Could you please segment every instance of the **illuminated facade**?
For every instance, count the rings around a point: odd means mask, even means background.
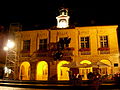
[[[15,79],[24,80],[69,80],[69,76],[68,71],[71,69],[67,67],[62,67],[63,64],[67,64],[71,62],[72,61],[76,61],[77,63],[84,64],[84,63],[89,64],[96,62],[103,62],[111,66],[109,67],[102,67],[100,68],[100,72],[102,75],[107,74],[113,74],[119,72],[119,55],[118,46],[117,33],[117,29],[118,25],[113,25],[109,26],[96,26],[76,27],[71,29],[69,28],[65,28],[61,27],[61,29],[57,29],[53,30],[49,29],[50,30],[40,30],[24,31],[16,32],[17,37],[16,38],[17,47],[19,59],[18,71],[19,71]],[[79,68],[79,73],[83,76],[83,80],[88,78],[86,76],[88,72],[93,72],[94,68],[93,67],[89,67],[87,68]]]

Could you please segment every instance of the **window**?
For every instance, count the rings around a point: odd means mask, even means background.
[[[23,43],[23,51],[30,51],[30,40],[24,40]]]
[[[62,37],[64,38],[59,38],[58,48],[64,50],[62,49],[69,48],[69,43],[70,45],[71,38],[67,37]]]
[[[110,53],[110,49],[108,43],[108,36],[100,36],[100,48],[97,49],[100,51],[100,54],[109,54]]]
[[[39,44],[39,50],[47,50],[47,39],[40,39]]]
[[[89,37],[81,37],[81,48],[90,48],[89,41]]]
[[[114,63],[114,67],[118,67],[118,63]]]
[[[59,44],[58,48],[63,50],[65,46],[64,42],[64,38],[59,38]]]
[[[100,36],[100,47],[103,48],[107,48],[108,46],[108,36]]]
[[[82,37],[80,38],[80,42],[81,48],[78,50],[81,51],[81,55],[90,55],[91,54],[90,49],[89,37]]]

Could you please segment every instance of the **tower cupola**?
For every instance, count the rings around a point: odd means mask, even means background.
[[[56,17],[57,21],[57,28],[65,28],[69,27],[69,19],[70,17],[68,15],[68,8],[63,8],[59,10],[60,14],[60,15]]]

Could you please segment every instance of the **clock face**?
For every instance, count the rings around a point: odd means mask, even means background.
[[[60,27],[63,28],[67,27],[67,21],[65,19],[61,19],[63,20],[60,20]]]

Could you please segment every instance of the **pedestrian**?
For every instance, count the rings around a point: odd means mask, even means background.
[[[72,78],[73,76],[72,81],[73,85],[76,85],[77,79],[76,78],[76,74],[73,74]]]
[[[76,82],[78,85],[82,83],[82,76],[79,74],[77,74],[76,77]]]

